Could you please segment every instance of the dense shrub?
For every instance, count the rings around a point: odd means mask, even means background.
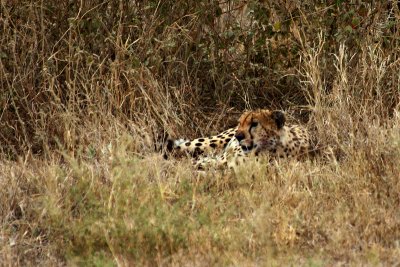
[[[358,88],[366,83],[356,66],[375,59],[366,57],[370,49],[380,54],[391,69],[375,75],[381,75],[377,88],[368,90],[369,97],[376,97],[379,88],[385,88],[385,93],[381,95],[387,115],[397,103],[396,72],[398,56],[398,7],[391,2],[367,1],[329,1],[325,2],[305,1],[266,1],[227,1],[141,1],[121,2],[95,1],[70,1],[61,3],[57,1],[18,1],[1,5],[2,34],[0,39],[1,75],[1,108],[2,148],[14,154],[29,149],[39,153],[47,144],[56,142],[69,143],[65,134],[92,116],[110,116],[125,124],[130,120],[141,120],[146,116],[146,124],[164,128],[177,121],[190,126],[201,125],[210,118],[201,114],[213,114],[217,111],[226,113],[231,107],[240,112],[245,108],[271,106],[287,108],[294,105],[315,105],[315,96],[309,97],[310,86],[304,83],[302,62],[312,60],[304,56],[305,51],[318,49],[318,59],[321,82],[319,90],[325,93],[332,91],[337,75],[335,60],[341,46],[345,47],[349,61],[349,86]],[[365,92],[359,92],[359,97],[365,99]]]

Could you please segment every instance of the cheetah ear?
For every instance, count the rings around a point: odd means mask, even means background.
[[[272,119],[274,120],[276,124],[278,129],[280,129],[284,126],[286,119],[284,113],[281,111],[273,111],[271,115]]]

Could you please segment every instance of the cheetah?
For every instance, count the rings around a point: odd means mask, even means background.
[[[266,153],[272,158],[294,158],[298,159],[308,154],[310,145],[309,135],[306,129],[299,125],[291,124],[287,124],[284,112],[278,110],[272,111],[265,109],[244,112],[240,117],[238,126],[233,128],[228,129],[217,135],[205,138],[199,138],[189,141],[181,139],[169,142],[167,146],[168,150],[177,153],[188,153],[196,158],[195,165],[201,169],[212,167],[218,167],[227,166],[231,169],[243,163],[248,156],[252,155],[257,156]]]

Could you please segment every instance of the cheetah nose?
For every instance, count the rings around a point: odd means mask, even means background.
[[[243,133],[237,133],[235,136],[236,138],[239,142],[245,138],[245,137]]]
[[[245,152],[247,152],[253,149],[253,145],[241,145],[242,150]]]

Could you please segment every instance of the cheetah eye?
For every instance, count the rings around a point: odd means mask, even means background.
[[[252,122],[250,128],[257,127],[258,126],[258,122]]]

